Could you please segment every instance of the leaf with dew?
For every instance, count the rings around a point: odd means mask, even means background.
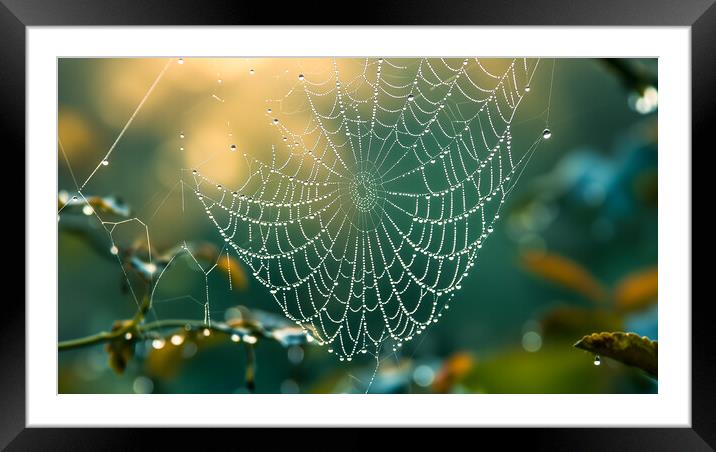
[[[630,366],[636,367],[643,370],[655,378],[658,376],[658,342],[638,335],[633,333],[617,332],[602,332],[585,336],[576,343],[574,347],[591,352],[599,356],[606,356]]]

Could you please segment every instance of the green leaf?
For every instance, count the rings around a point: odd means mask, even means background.
[[[654,377],[658,377],[658,341],[653,341],[646,337],[641,337],[634,333],[614,332],[602,332],[585,336],[577,342],[574,346],[601,356],[606,356],[630,366],[636,367],[643,370]]]

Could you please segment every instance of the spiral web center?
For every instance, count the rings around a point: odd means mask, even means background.
[[[525,59],[502,60],[498,71],[478,59],[333,59],[329,71],[298,75],[294,88],[266,113],[287,149],[281,153],[274,146],[269,163],[243,153],[250,174],[243,182],[227,187],[195,171],[196,193],[221,236],[251,270],[254,278],[272,294],[285,315],[307,330],[343,361],[392,339],[394,349],[423,333],[427,326],[437,322],[462,287],[487,237],[493,232],[502,207],[540,139],[515,153],[511,128],[514,115],[527,92],[538,62]]]
[[[363,212],[370,212],[377,202],[379,196],[379,181],[377,181],[374,175],[368,172],[360,172],[355,176],[354,180],[350,182],[351,197],[357,209]]]

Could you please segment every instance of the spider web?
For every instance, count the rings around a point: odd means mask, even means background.
[[[351,360],[356,354],[376,350],[387,340],[392,340],[394,349],[421,334],[448,309],[476,261],[480,249],[494,229],[502,207],[542,137],[517,152],[512,142],[512,121],[527,92],[539,60],[505,59],[497,70],[479,59],[334,59],[329,71],[296,75],[296,82],[286,95],[273,101],[266,114],[278,137],[267,162],[247,152],[236,153],[249,169],[244,180],[227,186],[193,169],[194,192],[225,242],[248,267],[256,280],[269,291],[286,316],[302,327],[343,360]]]

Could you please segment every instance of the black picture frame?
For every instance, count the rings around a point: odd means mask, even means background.
[[[621,26],[687,26],[691,28],[692,100],[692,147],[706,152],[714,147],[707,133],[716,103],[716,8],[713,0],[674,1],[670,0],[519,0],[467,1],[404,0],[389,2],[370,2],[346,9],[335,3],[263,2],[168,0],[0,0],[0,117],[5,143],[15,143],[5,151],[19,159],[25,144],[25,33],[28,26],[125,25],[246,25],[307,23],[316,24],[320,17],[317,11],[331,11],[334,16],[323,21],[338,25],[380,24],[403,25],[492,25]],[[520,429],[514,434],[496,429],[482,429],[479,441],[484,445],[496,439],[500,445],[523,444],[534,449],[566,450],[713,450],[716,446],[716,376],[714,372],[716,355],[711,334],[710,299],[696,297],[692,303],[692,406],[691,428],[617,428],[603,429],[581,428]],[[26,428],[25,355],[25,304],[7,298],[3,308],[3,325],[0,330],[0,446],[13,450],[106,450],[129,450],[144,442],[139,436],[160,434],[167,442],[180,442],[185,445],[207,436],[188,429],[130,431],[126,429],[54,429]],[[244,440],[227,429],[211,433],[212,444],[239,447]],[[691,158],[691,149],[664,151],[683,152],[685,158]],[[357,445],[361,438],[350,434],[352,444]],[[26,262],[26,282],[33,263]],[[271,436],[269,442],[280,441],[280,436]],[[25,243],[33,238],[25,235]]]

